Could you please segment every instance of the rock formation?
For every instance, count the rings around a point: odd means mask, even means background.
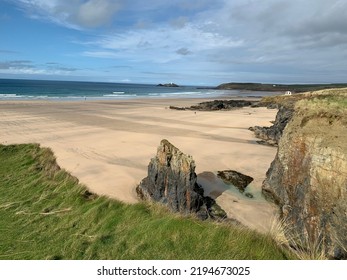
[[[197,176],[195,172],[195,163],[191,156],[186,155],[164,138],[161,142],[157,150],[157,155],[151,159],[148,168],[148,176],[142,180],[136,190],[138,195],[141,199],[157,201],[165,205],[174,212],[178,212],[185,214],[194,213],[201,219],[205,219],[209,218],[218,219],[226,218],[226,214],[216,203],[212,198],[204,196],[204,191],[202,187],[197,184]]]
[[[291,120],[286,127],[280,140],[276,157],[267,173],[262,187],[264,195],[273,200],[279,207],[281,215],[288,225],[287,235],[303,248],[316,244],[330,258],[347,258],[347,140],[347,110],[340,107],[325,109],[331,104],[344,104],[347,94],[338,102],[333,103],[330,97],[320,103],[312,101],[312,106],[302,102],[298,104]]]
[[[207,111],[226,110],[232,110],[230,109],[240,108],[248,106],[257,106],[258,102],[259,101],[238,100],[215,100],[211,101],[208,101],[199,103],[198,105],[194,105],[189,107],[182,107],[170,106],[170,109],[181,110]]]
[[[169,83],[161,84],[161,83],[156,86],[167,87],[179,87],[177,84],[173,83]]]
[[[290,120],[292,118],[294,109],[292,107],[282,106],[279,109],[278,113],[277,113],[275,121],[272,126],[268,127],[259,127],[261,126],[250,127],[249,129],[254,132],[256,137],[263,140],[265,144],[266,143],[270,145],[277,146],[280,138],[281,138],[284,129],[287,124]]]
[[[248,176],[236,171],[232,170],[225,170],[223,171],[219,171],[217,172],[217,176],[221,178],[226,184],[231,184],[238,188],[241,191],[239,192],[244,192],[246,187],[254,180],[252,177]]]

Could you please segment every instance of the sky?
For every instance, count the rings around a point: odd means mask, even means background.
[[[184,85],[215,85],[228,82],[298,83],[332,83],[347,82],[347,0],[201,0],[197,1],[177,0],[0,0],[0,78],[93,81],[137,83],[161,83],[172,82]]]

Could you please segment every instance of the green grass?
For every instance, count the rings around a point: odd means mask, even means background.
[[[333,89],[328,89],[324,90],[307,92],[303,93],[295,94],[287,96],[284,95],[266,96],[261,99],[261,103],[266,106],[267,105],[274,103],[281,105],[292,105],[294,106],[296,102],[301,101],[305,101],[307,105],[311,104],[311,105],[315,104],[323,109],[324,107],[327,110],[336,108],[345,109],[347,108],[347,88],[335,88]]]
[[[318,115],[322,113],[329,113],[332,115],[346,117],[347,113],[347,90],[345,90],[344,95],[341,94],[337,95],[331,94],[323,95],[317,95],[310,99],[303,99],[299,101],[296,105],[298,110],[305,111],[309,111],[310,114],[314,114]]]
[[[190,217],[181,217],[156,204],[141,203],[130,205],[89,193],[76,179],[57,166],[52,151],[35,144],[0,146],[0,259],[286,259],[292,255],[277,245],[272,238],[241,227],[210,222],[202,222]]]

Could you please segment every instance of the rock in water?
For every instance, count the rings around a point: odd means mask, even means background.
[[[338,114],[338,110],[333,109],[328,113],[320,113],[326,108],[312,105],[313,109],[304,107],[300,110],[295,111],[292,120],[288,123],[280,140],[277,154],[268,171],[262,187],[265,195],[273,200],[279,207],[282,217],[288,224],[287,236],[302,248],[307,248],[314,245],[319,247],[328,258],[347,258],[347,141],[346,114]]]
[[[238,188],[241,191],[239,192],[244,192],[245,188],[254,180],[252,177],[248,176],[236,171],[232,170],[225,170],[223,171],[219,171],[217,172],[217,176],[221,178],[226,184],[231,184]]]
[[[165,87],[179,87],[177,84],[173,83],[167,83],[163,84],[161,83],[156,86]]]
[[[226,214],[216,203],[212,198],[203,196],[204,190],[197,183],[197,176],[195,172],[195,163],[192,157],[184,154],[177,148],[164,138],[161,142],[157,150],[157,155],[151,159],[148,168],[148,176],[142,180],[136,190],[138,195],[141,199],[157,201],[165,205],[174,212],[179,212],[183,214],[196,213],[200,219],[215,218],[226,218]]]

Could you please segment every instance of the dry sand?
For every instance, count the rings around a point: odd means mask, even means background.
[[[275,148],[257,144],[253,134],[247,127],[258,125],[271,125],[270,121],[275,119],[276,111],[263,108],[246,108],[229,111],[201,112],[169,110],[168,105],[182,106],[195,104],[203,100],[193,99],[152,99],[144,100],[96,101],[57,102],[43,101],[0,101],[0,144],[27,143],[39,143],[43,146],[49,147],[54,151],[59,165],[75,176],[93,192],[129,203],[136,203],[135,187],[146,174],[149,161],[156,153],[156,149],[162,139],[166,138],[185,153],[192,155],[195,160],[199,183],[203,183],[207,194],[211,193],[231,218],[235,218],[250,227],[266,232],[274,215],[274,207],[261,198],[260,189],[267,170],[276,153]],[[248,190],[255,195],[255,199],[249,199],[235,191],[225,189],[211,172],[227,169],[233,169],[251,176],[255,179]]]

